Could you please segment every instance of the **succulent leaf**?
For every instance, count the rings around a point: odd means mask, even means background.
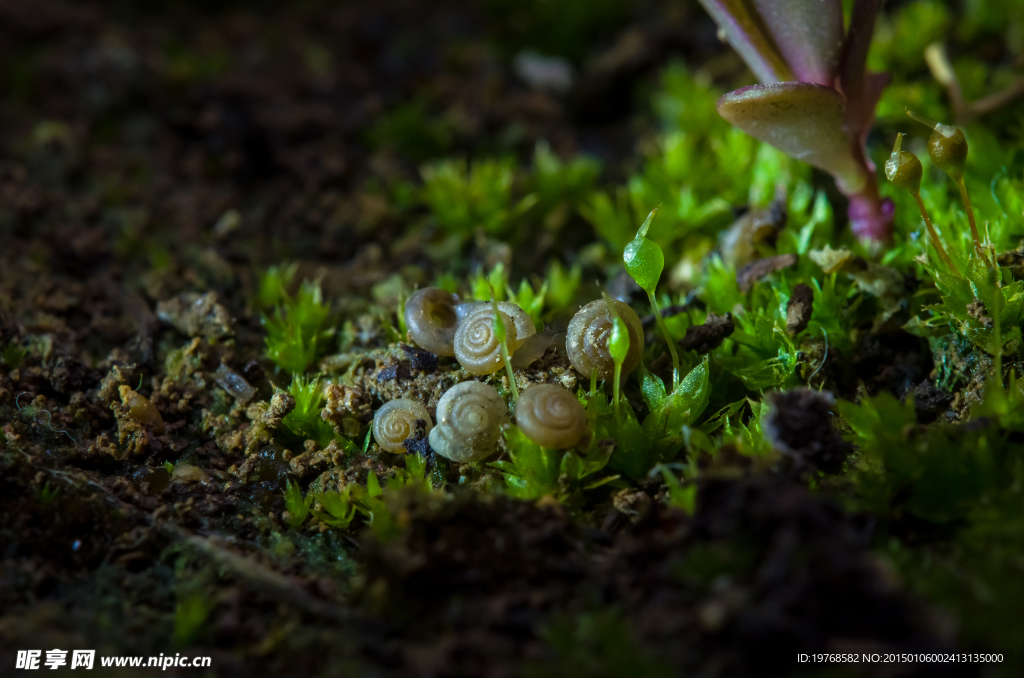
[[[857,194],[864,188],[867,178],[864,166],[854,156],[852,142],[843,125],[845,113],[843,97],[835,90],[810,83],[788,82],[746,87],[724,95],[718,102],[718,110],[722,117],[752,136],[796,158],[828,172],[834,176],[840,189],[847,195]]]

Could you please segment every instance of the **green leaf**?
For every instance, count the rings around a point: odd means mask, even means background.
[[[668,426],[670,430],[675,430],[685,424],[689,425],[696,421],[707,406],[710,396],[710,373],[708,356],[704,356],[702,362],[691,370],[668,399],[663,408],[671,408],[668,418]]]
[[[369,472],[367,476],[367,483],[366,488],[368,497],[372,499],[384,494],[378,479],[375,473]]]
[[[666,397],[666,388],[663,381],[651,372],[644,365],[640,365],[641,389],[644,399],[650,411],[654,411],[661,408]]]
[[[287,480],[284,492],[284,497],[286,505],[286,509],[290,515],[287,522],[294,528],[300,527],[307,518],[313,498],[312,493],[304,499],[300,488],[290,480]]]

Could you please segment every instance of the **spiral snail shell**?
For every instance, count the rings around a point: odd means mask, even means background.
[[[416,291],[406,301],[404,317],[411,338],[420,347],[437,355],[451,357],[455,355],[453,343],[459,320],[456,310],[459,300],[457,296],[440,288],[434,287],[427,287]]]
[[[402,398],[393,400],[386,403],[375,413],[372,426],[373,437],[381,449],[394,453],[406,453],[403,441],[414,436],[416,432],[416,423],[419,419],[425,422],[425,432],[429,433],[433,426],[428,412],[422,404],[414,400]]]
[[[455,356],[462,368],[472,375],[487,375],[498,371],[503,365],[501,346],[494,329],[494,312],[492,308],[483,307],[468,315],[458,326],[454,341]],[[518,344],[517,328],[512,317],[499,309],[498,313],[505,327],[508,351],[511,356]]]
[[[473,381],[466,381],[458,384],[447,391],[440,399],[437,406],[437,426],[430,431],[429,444],[436,453],[453,461],[462,463],[481,460],[492,454],[496,449],[502,426],[509,421],[507,405],[493,386]]]
[[[544,447],[552,449],[562,449],[576,446],[588,432],[589,423],[585,409],[576,397],[563,387],[552,384],[536,384],[524,390],[516,405],[516,424],[530,440]]]
[[[518,349],[528,338],[536,333],[535,325],[529,315],[517,304],[510,302],[497,302],[498,309],[509,316],[515,325],[517,338],[514,343],[509,339],[510,349]],[[492,308],[490,302],[468,302],[459,305],[455,308],[461,322],[469,316],[479,311]]]
[[[607,307],[607,302],[602,298],[588,304],[578,311],[569,324],[567,331],[566,350],[571,363],[576,370],[586,377],[590,377],[595,371],[598,379],[610,379],[614,373],[614,362],[609,351],[608,342],[613,323],[613,319]],[[611,301],[627,328],[630,341],[629,351],[622,365],[622,374],[628,374],[638,367],[642,359],[644,344],[642,325],[638,315],[626,304],[616,300]]]

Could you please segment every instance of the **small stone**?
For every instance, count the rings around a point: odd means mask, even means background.
[[[119,389],[122,405],[128,408],[128,414],[142,425],[152,429],[156,434],[164,433],[165,427],[162,417],[157,409],[149,400],[126,385],[121,385]]]
[[[436,355],[428,351],[403,343],[399,346],[409,358],[412,369],[428,373],[436,371],[438,364]]]
[[[244,378],[225,364],[221,364],[214,373],[214,377],[217,384],[236,399],[240,405],[243,405],[253,398],[256,393],[256,389],[251,386]]]
[[[202,295],[192,292],[186,292],[166,301],[158,302],[156,309],[157,317],[190,337],[203,337],[207,339],[216,339],[233,333],[230,315],[218,301],[216,293],[212,292]]]
[[[171,483],[198,483],[207,484],[210,480],[209,476],[200,468],[194,465],[182,464],[176,464],[171,477]]]
[[[265,412],[260,415],[258,423],[262,424],[268,428],[275,429],[280,426],[282,419],[295,408],[295,398],[286,392],[278,392],[273,395],[269,406]]]
[[[995,326],[993,318],[989,316],[986,305],[980,299],[976,299],[968,304],[966,309],[969,316],[981,322],[984,327],[990,329]]]

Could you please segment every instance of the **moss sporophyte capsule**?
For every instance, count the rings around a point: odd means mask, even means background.
[[[983,248],[977,227],[974,213],[964,179],[964,175],[969,148],[965,135],[959,128],[937,122],[908,110],[908,116],[933,129],[928,141],[929,155],[934,164],[942,169],[957,185],[967,214],[976,253],[989,267],[993,265]]]
[[[647,295],[659,327],[667,343],[673,364],[673,390],[678,384],[680,379],[678,354],[674,343],[665,324],[655,296],[657,285],[664,268],[664,253],[656,243],[646,237],[652,221],[659,208],[657,206],[649,215],[638,231],[635,238],[624,248],[623,261],[628,273]]]
[[[649,227],[658,208],[654,208],[638,231],[635,238],[625,247],[623,257],[626,270],[638,285],[647,292],[652,293],[656,288],[664,267],[664,254],[660,247],[646,237]]]
[[[897,137],[892,154],[885,164],[885,173],[888,180],[898,187],[908,191],[915,199],[923,218],[934,248],[945,265],[956,276],[960,278],[960,274],[943,246],[935,229],[929,217],[925,206],[920,196],[920,187],[923,174],[923,169],[920,161],[914,154],[902,150],[902,140],[904,135],[900,133]]]

